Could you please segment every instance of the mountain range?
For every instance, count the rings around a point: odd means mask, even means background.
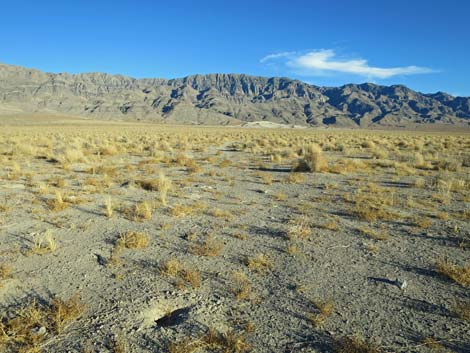
[[[395,127],[413,124],[445,124],[470,125],[470,97],[455,97],[445,93],[425,94],[414,91],[402,85],[383,86],[370,83],[345,85],[340,87],[320,87],[297,80],[281,77],[268,78],[241,74],[218,74],[194,75],[176,79],[137,79],[125,76],[100,73],[69,74],[65,73],[46,73],[38,70],[9,65],[0,64],[0,114],[29,113],[37,112],[56,113],[100,119],[133,120],[188,124],[225,125],[239,125],[247,122],[264,121],[293,125],[315,126],[364,127],[382,126]]]

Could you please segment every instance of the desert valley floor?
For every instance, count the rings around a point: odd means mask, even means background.
[[[369,352],[470,352],[470,210],[470,133],[292,129],[258,129],[162,126],[146,124],[62,122],[52,121],[44,124],[2,125],[0,131],[0,351],[9,352]]]

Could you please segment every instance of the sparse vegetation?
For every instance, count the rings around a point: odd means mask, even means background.
[[[232,282],[231,289],[237,299],[237,300],[241,300],[248,299],[250,296],[252,291],[251,290],[251,286],[248,279],[247,275],[245,273],[237,271],[232,273]]]
[[[9,315],[3,316],[0,325],[0,348],[7,348],[13,351],[22,352],[39,352],[41,343],[47,338],[62,333],[67,327],[72,322],[82,315],[84,310],[84,306],[78,296],[74,296],[66,300],[62,300],[58,298],[54,298],[50,304],[44,304],[34,299],[28,304],[18,307]]]
[[[436,342],[447,349],[463,347],[469,313],[465,289],[469,287],[468,250],[470,245],[467,204],[470,200],[467,156],[469,145],[467,133],[407,132],[350,130],[214,128],[141,125],[111,122],[91,127],[77,122],[68,130],[58,124],[46,127],[38,123],[26,131],[23,127],[2,126],[0,132],[0,226],[0,293],[1,297],[0,349],[7,353],[70,350],[142,351],[138,345],[151,331],[154,349],[162,351],[169,340],[172,352],[236,352],[316,349],[308,336],[311,331],[320,348],[341,352],[369,352],[431,349]],[[432,334],[413,325],[416,315],[409,316],[418,341],[402,333],[409,327],[391,314],[387,324],[374,327],[374,338],[345,337],[337,340],[329,333],[356,330],[369,334],[359,316],[383,315],[381,297],[401,295],[397,285],[405,279],[408,284],[400,311],[405,315],[419,305],[419,319],[434,323]],[[29,310],[24,296],[28,293],[66,293],[76,286],[94,309],[75,331],[68,326],[78,314],[72,304],[38,299]],[[210,321],[219,329],[200,335],[185,330]],[[175,314],[167,328],[154,331],[155,320],[168,313]],[[361,296],[367,293],[381,293],[366,300],[347,300],[349,293]],[[38,318],[34,324],[12,327],[28,317]],[[285,347],[277,345],[280,335],[293,338]],[[306,328],[305,340],[297,335],[300,325]],[[441,275],[421,278],[431,269]],[[252,341],[246,335],[256,329],[256,339]],[[89,346],[83,339],[93,329]],[[435,253],[448,257],[436,263]],[[442,315],[429,310],[438,304]],[[322,293],[330,293],[334,301],[322,297]],[[267,331],[274,339],[264,339]]]
[[[335,352],[340,353],[379,353],[383,351],[380,348],[373,344],[366,341],[362,338],[358,336],[353,336],[351,337],[344,337],[336,341],[335,346]]]
[[[252,270],[258,273],[262,273],[268,270],[272,267],[272,264],[267,255],[263,253],[258,253],[257,255],[251,256],[246,259],[246,264],[250,270]]]
[[[149,243],[149,236],[146,234],[141,232],[129,231],[121,234],[116,243],[116,247],[121,248],[136,249],[140,249],[148,247]]]
[[[12,270],[12,266],[9,264],[4,263],[0,263],[0,288],[2,287],[3,283],[6,279],[10,278]]]
[[[467,266],[459,266],[452,263],[445,259],[442,259],[437,262],[436,267],[438,272],[442,275],[460,284],[465,287],[470,287],[470,266],[466,265]]]
[[[468,301],[463,301],[458,303],[454,306],[454,310],[457,316],[464,320],[469,321],[470,321],[470,302]]]
[[[104,203],[105,213],[106,217],[111,218],[113,215],[113,206],[112,201],[110,197],[106,197],[104,201]]]
[[[229,331],[222,333],[210,328],[207,333],[195,339],[186,339],[181,342],[174,344],[170,344],[169,349],[169,353],[190,353],[203,350],[218,351],[229,353],[242,353],[251,351],[251,347],[243,333],[236,333]]]
[[[298,160],[296,164],[293,169],[294,172],[324,172],[327,168],[327,163],[323,156],[323,153],[321,147],[315,144],[312,144],[307,146],[302,149],[302,158]]]
[[[36,254],[40,254],[40,255],[56,251],[57,247],[57,246],[52,233],[52,230],[49,229],[44,232],[35,236],[34,244],[31,250],[32,253]]]
[[[223,248],[223,243],[219,240],[216,239],[213,235],[209,234],[203,241],[191,244],[189,250],[192,253],[196,255],[213,257],[219,255]]]
[[[55,198],[52,199],[48,201],[48,204],[51,210],[54,211],[61,211],[68,207],[67,203],[64,202],[62,194],[60,191],[56,191],[55,194]]]

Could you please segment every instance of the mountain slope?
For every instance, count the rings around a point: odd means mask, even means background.
[[[470,97],[454,97],[441,92],[434,94],[421,94],[401,85],[381,86],[368,83],[359,85],[351,84],[335,88],[315,86],[287,78],[270,78],[233,74],[196,75],[178,79],[136,79],[124,76],[99,73],[76,74],[53,74],[15,66],[0,64],[0,111],[53,112],[107,119],[141,119],[163,122],[202,124],[233,124],[263,120],[286,124],[354,126],[365,127],[373,125],[396,126],[412,123],[429,123],[470,124]]]

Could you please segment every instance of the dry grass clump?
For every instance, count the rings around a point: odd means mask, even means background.
[[[104,203],[105,215],[107,218],[111,218],[113,215],[113,205],[111,197],[110,198],[109,196],[104,199]]]
[[[20,307],[10,314],[2,317],[0,321],[0,348],[7,349],[17,352],[40,352],[40,344],[47,338],[59,334],[66,329],[67,325],[81,316],[84,310],[84,306],[78,296],[74,296],[66,300],[54,299],[49,305],[40,303],[34,299],[29,305]]]
[[[304,175],[300,174],[293,173],[289,173],[289,174],[284,180],[285,183],[290,184],[297,184],[305,182],[305,178]]]
[[[393,196],[379,195],[378,196],[372,195],[366,195],[362,193],[358,193],[353,199],[354,206],[353,213],[359,218],[368,222],[374,222],[380,220],[387,221],[397,219],[397,214],[390,211],[386,208],[394,203]]]
[[[278,201],[286,201],[287,199],[287,198],[286,194],[279,192],[274,195],[275,200]]]
[[[315,144],[310,145],[303,148],[303,157],[298,160],[293,168],[293,172],[321,172],[326,171],[327,167],[327,163],[323,156],[322,150],[320,146]]]
[[[423,229],[429,228],[432,224],[432,220],[427,217],[421,216],[413,216],[415,217],[411,217],[411,222],[416,228]]]
[[[202,169],[195,160],[191,159],[188,159],[186,163],[186,171],[188,174],[192,174],[201,173],[202,171]]]
[[[132,231],[128,231],[128,232],[121,234],[116,243],[116,247],[123,249],[123,248],[134,249],[140,249],[148,247],[149,243],[149,237],[146,233]]]
[[[196,203],[186,205],[178,204],[172,206],[169,210],[170,215],[174,217],[182,217],[191,215],[196,214],[200,212],[205,208],[208,206],[204,203],[200,202],[196,202]]]
[[[210,328],[207,333],[195,339],[190,339],[188,338],[178,343],[171,343],[168,349],[170,353],[191,353],[199,351],[233,353],[245,353],[251,351],[251,345],[248,343],[244,333],[236,333],[229,331],[223,333],[219,332],[212,328]]]
[[[253,175],[256,177],[260,178],[263,183],[268,185],[272,185],[273,181],[273,177],[270,173],[266,172],[257,172]]]
[[[137,181],[137,184],[144,189],[148,191],[155,191],[159,192],[159,198],[163,205],[167,205],[167,195],[172,186],[172,181],[162,173],[159,174],[158,178],[151,180],[145,180]]]
[[[111,255],[107,263],[108,266],[117,266],[120,262],[120,254],[125,248],[130,249],[140,249],[148,247],[149,243],[149,237],[146,233],[132,231],[128,231],[128,232],[121,234],[117,240],[114,247],[111,251]]]
[[[234,217],[232,213],[230,211],[218,209],[214,209],[210,211],[209,210],[209,214],[214,217],[218,218],[222,218],[226,221],[229,221],[233,219]]]
[[[79,148],[73,148],[69,147],[71,148],[66,148],[54,151],[52,155],[49,156],[49,160],[52,162],[60,163],[63,165],[80,162],[87,162],[87,160],[83,152],[84,151]]]
[[[314,304],[318,312],[314,312],[310,313],[307,314],[307,317],[312,324],[317,328],[319,328],[323,326],[326,319],[333,312],[334,304],[332,300],[328,300],[324,301],[314,301]]]
[[[319,224],[315,224],[315,227],[332,231],[338,231],[339,229],[338,219],[331,219]]]
[[[436,264],[437,272],[446,277],[456,282],[465,287],[470,287],[470,265],[462,266],[458,266],[449,262],[445,259],[440,259]]]
[[[127,211],[128,214],[132,220],[141,222],[152,218],[152,208],[149,202],[148,201],[144,201],[136,204],[134,206],[131,211],[131,212]]]
[[[414,182],[414,186],[415,188],[419,188],[421,189],[425,187],[426,185],[426,179],[422,178],[423,177],[420,177],[416,178]]]
[[[427,337],[423,340],[423,344],[425,347],[429,347],[432,351],[441,351],[445,348],[444,347],[440,342],[435,339],[431,337]]]
[[[370,238],[381,241],[389,239],[389,236],[385,229],[382,229],[378,231],[369,227],[359,227],[358,229],[360,233]]]
[[[255,255],[246,259],[246,264],[250,270],[252,270],[258,273],[262,273],[268,270],[272,267],[272,264],[267,255],[263,253],[259,253]]]
[[[247,275],[243,272],[238,271],[234,272],[233,272],[231,277],[232,279],[231,291],[235,296],[237,300],[241,300],[248,299],[250,296],[252,291],[251,290],[251,286],[248,279]]]
[[[122,335],[118,335],[114,337],[112,344],[112,352],[115,353],[124,353],[128,352],[128,345],[126,341]]]
[[[162,264],[160,269],[160,273],[165,276],[177,276],[180,271],[182,266],[180,261],[174,258],[171,258]]]
[[[180,280],[184,281],[184,282],[189,284],[192,288],[196,288],[200,287],[201,283],[201,277],[200,273],[197,269],[193,268],[189,268],[185,266],[178,260],[174,258],[171,258],[163,263],[160,269],[160,273],[164,276],[172,277],[176,277]]]
[[[334,307],[334,304],[332,300],[327,300],[323,301],[314,301],[314,304],[321,314],[325,316],[329,316],[332,312]]]
[[[194,243],[189,246],[189,251],[193,254],[200,256],[214,257],[219,255],[223,248],[223,243],[219,240],[215,239],[213,235],[210,234],[201,242]]]
[[[68,205],[65,201],[64,203],[63,197],[61,192],[57,190],[55,194],[55,198],[48,200],[47,204],[52,211],[61,211],[67,208],[69,206]]]
[[[4,263],[1,263],[0,266],[0,288],[2,287],[3,283],[3,281],[9,278],[10,278],[12,270],[12,266],[8,264]]]
[[[52,234],[52,230],[48,229],[43,233],[36,236],[31,252],[35,254],[39,254],[42,255],[47,253],[56,251],[57,247],[57,246]]]
[[[225,159],[221,161],[218,166],[221,168],[225,168],[231,165],[233,163],[230,160],[226,159]]]
[[[291,219],[288,224],[287,234],[288,240],[306,239],[310,237],[312,233],[311,227],[310,227],[308,219],[305,217],[299,217],[301,218]]]
[[[336,341],[334,345],[334,351],[337,353],[378,353],[382,352],[382,349],[378,347],[371,343],[366,342],[363,338],[356,336],[350,337],[344,337]]]
[[[183,268],[180,274],[181,278],[193,288],[197,288],[201,286],[201,275],[199,271],[199,270],[192,268]]]
[[[463,302],[455,304],[454,309],[455,314],[462,319],[468,321],[470,321],[470,303],[468,300],[467,302]]]
[[[75,295],[67,300],[63,300],[56,298],[52,301],[51,308],[51,312],[54,325],[55,329],[58,333],[62,332],[66,325],[77,318],[82,314],[84,310],[84,306],[81,301],[78,295]]]

